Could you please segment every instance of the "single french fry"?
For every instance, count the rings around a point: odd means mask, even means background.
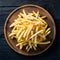
[[[51,41],[47,41],[45,42],[41,42],[39,43],[38,41],[38,44],[49,44],[50,42]]]
[[[47,17],[45,16],[40,17],[43,19],[44,19]]]
[[[20,49],[24,48],[23,47],[22,42],[20,45]]]
[[[37,11],[36,19],[37,17],[38,19],[39,13],[39,11]]]
[[[44,31],[42,30],[41,30],[37,32],[28,39],[30,39],[37,35],[38,34]]]
[[[18,43],[18,44],[15,45],[18,46],[22,43]]]

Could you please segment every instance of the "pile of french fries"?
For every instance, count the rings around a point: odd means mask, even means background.
[[[39,11],[35,12],[35,11],[30,12],[32,13],[26,13],[24,9],[23,8],[22,13],[21,11],[18,15],[18,18],[14,20],[14,21],[10,26],[11,29],[12,27],[11,33],[9,35],[10,38],[13,39],[15,38],[17,42],[16,46],[18,47],[18,45],[21,50],[25,45],[27,53],[30,49],[38,50],[36,49],[37,45],[42,44],[49,44],[50,42],[51,41],[46,41],[46,36],[50,34],[51,30],[52,29],[48,28],[48,25],[44,19],[47,17],[45,16],[40,16],[40,15]]]

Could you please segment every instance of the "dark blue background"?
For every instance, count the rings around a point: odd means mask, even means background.
[[[0,60],[60,60],[60,1],[58,0],[0,0]],[[4,30],[3,32],[4,28],[4,23],[7,17],[11,11],[18,7],[22,5],[24,5],[25,4],[35,4],[43,7],[49,11],[53,17],[56,24],[57,33],[56,38],[53,44],[47,51],[40,55],[32,57],[27,57],[19,54],[13,51],[8,45],[5,39],[4,34]]]

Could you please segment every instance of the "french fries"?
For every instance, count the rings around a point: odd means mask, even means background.
[[[17,42],[16,47],[20,46],[18,47],[21,49],[23,49],[24,45],[26,47],[26,51],[29,52],[31,48],[32,49],[37,50],[36,48],[39,43],[40,46],[40,44],[44,45],[42,44],[49,44],[50,42],[51,41],[46,41],[46,36],[48,36],[51,32],[50,26],[49,28],[47,28],[48,26],[47,22],[43,19],[47,17],[45,16],[41,16],[40,18],[40,14],[39,11],[35,12],[35,11],[30,12],[32,13],[26,13],[24,9],[23,9],[21,13],[18,14],[18,18],[14,20],[14,21],[10,26],[11,29],[12,27],[11,34],[10,32],[9,36],[11,39],[15,38]]]

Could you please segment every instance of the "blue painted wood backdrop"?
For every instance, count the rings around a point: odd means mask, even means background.
[[[58,0],[0,0],[0,60],[60,60],[60,1]],[[4,30],[3,32],[4,28],[4,23],[7,17],[11,11],[20,6],[25,5],[26,4],[35,4],[43,7],[50,12],[53,17],[56,24],[56,26],[57,32],[56,30],[57,33],[56,38],[52,46],[44,53],[40,55],[32,57],[29,57],[23,56],[13,51],[8,45],[5,39],[4,34]]]

